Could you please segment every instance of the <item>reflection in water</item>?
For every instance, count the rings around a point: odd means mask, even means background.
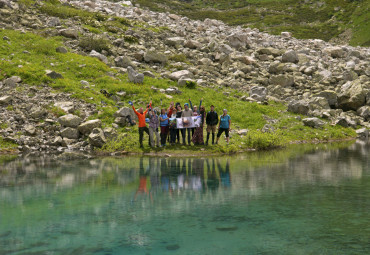
[[[134,158],[106,158],[81,161],[56,161],[49,158],[23,158],[0,161],[0,254],[227,254],[370,254],[370,216],[370,174],[369,143],[357,142],[349,146],[324,148],[331,145],[298,146],[290,150],[247,154],[234,157],[206,158]]]

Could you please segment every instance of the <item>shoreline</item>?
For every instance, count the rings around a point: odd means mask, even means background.
[[[61,153],[42,153],[39,155],[45,155],[47,154],[55,156],[55,155],[59,156],[64,154],[86,156],[87,158],[104,157],[119,157],[142,156],[153,157],[157,156],[168,157],[174,157],[179,156],[192,157],[207,156],[205,157],[219,156],[236,155],[251,152],[272,151],[284,149],[291,145],[308,144],[326,144],[346,142],[362,140],[354,137],[350,137],[348,138],[339,139],[321,140],[306,140],[292,141],[283,146],[278,146],[265,149],[258,149],[250,148],[237,151],[233,152],[213,152],[205,150],[194,151],[182,150],[178,150],[166,151],[158,151],[154,150],[139,152],[122,151],[108,152],[95,151],[91,153],[82,153],[78,151],[68,151]],[[20,151],[7,149],[1,150],[0,148],[0,156],[15,155],[24,156]]]

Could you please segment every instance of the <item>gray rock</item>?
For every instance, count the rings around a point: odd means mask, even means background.
[[[105,138],[103,130],[100,128],[95,128],[89,136],[88,139],[88,141],[91,146],[100,148],[103,147],[106,142],[106,138]]]
[[[340,94],[338,96],[338,106],[339,108],[344,110],[345,111],[352,110],[356,110],[355,111],[366,103],[367,97],[370,91],[370,83],[362,83],[360,79],[359,79],[352,82],[348,82],[342,86]]]
[[[330,109],[330,107],[327,99],[323,97],[312,97],[309,101],[309,107],[311,111],[317,110]]]
[[[298,114],[307,115],[309,111],[309,105],[307,101],[303,100],[299,100],[299,101],[294,100],[290,102],[289,101],[288,107],[288,111],[294,113]]]
[[[18,76],[13,76],[7,79],[5,79],[4,84],[7,87],[11,88],[15,88],[17,85],[17,83],[19,83],[23,80]]]
[[[230,46],[237,49],[247,47],[245,48],[250,48],[250,42],[249,42],[247,33],[233,33],[227,37],[227,40]]]
[[[115,61],[115,65],[119,67],[127,68],[129,66],[133,66],[133,63],[132,62],[128,57],[124,56],[119,56],[117,57],[116,57],[114,61]]]
[[[65,115],[58,118],[58,121],[62,126],[67,127],[77,128],[80,124],[82,122],[81,118],[77,116],[72,114],[67,114],[69,115]]]
[[[117,111],[115,112],[114,117],[122,117],[131,116],[132,119],[135,119],[136,115],[133,110],[133,109],[128,107],[124,107],[122,108],[121,108]]]
[[[193,76],[191,72],[187,70],[182,70],[180,71],[174,72],[170,74],[169,78],[172,80],[177,81],[182,78],[191,78]]]
[[[68,50],[64,47],[57,47],[56,50],[56,52],[60,53],[64,53],[64,54],[68,52]]]
[[[294,77],[289,75],[285,75],[287,74],[283,75],[274,75],[270,77],[269,82],[270,84],[275,85],[279,85],[284,87],[288,87],[294,85]]]
[[[51,144],[53,146],[61,146],[63,143],[63,138],[59,136],[57,136],[57,138],[56,136]]]
[[[67,113],[71,113],[75,110],[74,103],[70,101],[65,101],[63,102],[56,102],[55,101],[54,106],[59,108],[66,112]]]
[[[114,121],[114,123],[121,127],[124,127],[126,124],[126,117],[116,117]]]
[[[306,118],[302,120],[303,124],[306,126],[308,126],[314,128],[322,128],[325,124],[326,123],[318,118],[314,117],[312,118]]]
[[[201,48],[201,43],[197,42],[199,41],[193,40],[187,40],[184,45],[184,47],[192,49],[196,49]]]
[[[41,119],[45,117],[48,113],[46,109],[38,107],[36,107],[31,109],[30,117],[34,118],[35,119]]]
[[[54,71],[48,70],[46,70],[46,75],[51,78],[54,79],[60,79],[64,78],[63,75]]]
[[[357,138],[364,139],[368,139],[369,137],[369,130],[365,128],[361,128],[361,129],[356,130]]]
[[[219,51],[219,52],[223,53],[227,55],[231,54],[233,51],[233,50],[230,46],[226,44],[222,44],[221,46],[220,44]]]
[[[79,137],[79,131],[75,128],[68,127],[63,129],[62,129],[60,133],[63,138],[74,139],[78,139]]]
[[[298,56],[296,52],[292,50],[290,50],[286,52],[282,55],[282,62],[298,63],[299,61],[299,60]]]
[[[257,53],[258,52],[260,54],[272,55],[276,57],[277,56],[278,56],[282,55],[282,51],[278,49],[270,47],[266,48],[262,48],[258,49]]]
[[[127,67],[129,81],[137,84],[142,84],[144,80],[144,74],[136,72],[130,65],[128,68]]]
[[[350,123],[348,119],[344,117],[339,117],[335,120],[334,124],[337,125],[344,127],[349,127],[350,125]]]
[[[7,105],[11,103],[12,101],[12,97],[7,95],[0,97],[0,105]]]
[[[168,60],[167,56],[161,53],[153,51],[148,51],[144,54],[144,58],[145,62],[151,62],[155,63],[166,64]]]
[[[195,82],[194,80],[189,78],[181,77],[178,81],[178,86],[182,87],[186,86],[189,82]]]
[[[150,71],[145,71],[143,72],[144,76],[150,77],[153,78],[157,77]]]
[[[103,133],[104,131],[104,135],[107,140],[112,140],[116,139],[118,135],[116,130],[110,127],[106,127],[105,129],[104,127]]]
[[[344,55],[346,55],[344,50],[342,49],[344,48],[338,47],[328,47],[324,49],[324,53],[325,52],[331,56],[331,57],[336,58],[342,58],[346,56]]]
[[[47,24],[49,27],[53,27],[60,26],[61,24],[60,19],[57,17],[52,17],[48,20]]]
[[[181,37],[170,37],[172,38],[167,38],[165,41],[166,44],[170,46],[176,46],[174,47],[178,46],[183,45],[185,41],[185,39]]]
[[[103,63],[108,64],[108,58],[102,54],[97,52],[94,50],[92,50],[89,55],[92,57],[94,57],[98,59],[103,62]]]
[[[36,129],[33,125],[27,124],[29,125],[25,125],[24,129],[26,134],[32,136],[34,136],[36,133]]]
[[[249,131],[248,129],[242,129],[238,131],[237,130],[238,135],[243,136],[247,135]]]
[[[367,106],[363,106],[358,109],[357,112],[358,115],[365,119],[365,121],[370,121],[370,106],[366,105]]]
[[[78,37],[78,31],[74,29],[63,29],[59,31],[60,34],[65,37],[73,39],[77,39]]]
[[[84,135],[89,135],[95,127],[96,128],[101,128],[102,124],[101,120],[97,119],[93,120],[89,120],[83,123],[78,126],[78,131]]]
[[[267,89],[264,87],[258,86],[254,86],[250,89],[249,93],[251,98],[255,99],[254,100],[262,102],[266,100],[267,93]]]
[[[328,102],[328,104],[332,107],[336,107],[338,102],[338,97],[336,92],[331,90],[326,90],[322,91],[313,95],[315,97],[321,97],[325,98]]]

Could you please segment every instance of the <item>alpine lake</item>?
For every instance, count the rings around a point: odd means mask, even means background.
[[[0,255],[61,254],[144,254],[210,254],[295,254],[370,254],[370,142],[354,141],[339,144],[295,145],[281,150],[247,153],[234,156],[204,157],[112,157],[74,160],[37,157],[0,156]]]

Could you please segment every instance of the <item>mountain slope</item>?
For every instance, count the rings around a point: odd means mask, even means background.
[[[209,18],[221,20],[230,25],[240,25],[259,29],[274,34],[279,34],[283,31],[288,31],[292,32],[293,36],[300,39],[307,39],[312,38],[341,43],[348,43],[354,46],[370,46],[370,23],[369,19],[370,7],[370,0],[301,0],[297,1],[293,0],[225,0],[136,0],[133,2],[157,11],[168,11],[187,16],[194,19],[202,19]]]

